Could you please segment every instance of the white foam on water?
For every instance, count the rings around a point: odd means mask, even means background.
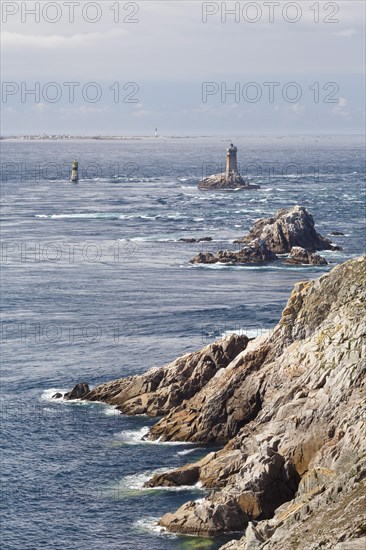
[[[95,212],[93,213],[68,213],[54,214],[42,215],[44,214],[35,215],[36,218],[51,219],[96,219],[100,218],[111,219],[118,219],[118,214],[112,214],[100,212]]]
[[[163,486],[149,487],[143,486],[156,474],[166,473],[170,471],[174,471],[174,469],[159,469],[157,470],[146,471],[135,474],[124,476],[117,484],[113,486],[111,490],[115,496],[122,496],[127,495],[132,491],[144,492],[159,491],[170,491],[177,492],[181,491],[204,490],[201,482],[197,482],[196,484],[192,485],[168,486]]]
[[[107,416],[121,416],[121,414],[119,410],[115,406],[103,404],[105,408],[104,413]]]
[[[138,520],[133,523],[133,527],[138,530],[141,531],[156,535],[162,535],[168,538],[177,538],[177,535],[174,534],[167,531],[165,528],[158,525],[158,518],[149,516]]]
[[[285,264],[278,265],[268,264],[264,265],[254,264],[241,264],[239,265],[226,263],[224,264],[218,262],[214,264],[191,264],[188,266],[184,265],[180,265],[179,267],[189,269],[199,269],[222,270],[232,270],[236,271],[243,270],[270,271],[282,271],[284,270],[297,272],[300,267],[303,272],[323,269],[327,270],[327,266],[319,266],[309,265],[305,264],[300,266],[292,265],[283,265]],[[331,268],[328,266],[328,270]],[[333,255],[335,252],[333,250]]]
[[[68,391],[70,391],[67,389],[51,388],[43,391],[43,392],[40,399],[47,402],[52,403],[65,403],[65,400],[62,398],[57,399],[52,397],[57,393],[61,393],[62,395]]]
[[[142,438],[147,435],[149,431],[149,427],[145,426],[138,430],[125,430],[119,433],[115,434],[118,438],[118,439],[127,444],[132,445],[137,445],[147,443]]]
[[[240,336],[244,335],[248,337],[249,338],[256,338],[264,335],[269,333],[272,329],[267,327],[267,328],[257,327],[259,328],[255,328],[245,329],[245,328],[237,330],[228,330],[224,332],[221,334],[221,338],[224,338],[231,335],[236,334]]]
[[[195,444],[190,442],[174,441],[160,441],[160,438],[156,440],[147,440],[143,439],[148,433],[150,429],[147,425],[138,430],[125,430],[114,435],[121,441],[126,444],[133,445],[165,445],[169,446],[184,445],[193,445]]]
[[[144,472],[136,474],[124,476],[114,488],[122,493],[125,491],[133,490],[144,491],[151,489],[143,486],[157,471],[151,471],[149,472]]]
[[[175,454],[178,456],[182,456],[190,454],[196,451],[198,449],[194,448],[192,449],[187,449],[180,451],[179,451]]]
[[[66,405],[74,407],[77,406],[89,406],[91,407],[100,406],[104,415],[111,416],[120,416],[121,414],[116,408],[116,406],[96,401],[91,401],[79,399],[77,400],[66,400],[62,397],[63,398],[54,398],[53,396],[57,393],[66,394],[70,389],[50,388],[43,391],[40,398],[43,401],[54,404]],[[48,409],[53,411],[55,409]]]

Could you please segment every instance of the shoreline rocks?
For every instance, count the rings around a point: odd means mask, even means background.
[[[64,395],[66,399],[77,399],[76,395],[90,401],[98,401],[113,405],[121,412],[128,415],[147,414],[154,417],[166,414],[172,409],[192,397],[221,369],[225,369],[238,354],[245,349],[249,341],[247,337],[234,334],[208,345],[198,352],[185,354],[166,366],[151,369],[146,373],[119,379],[108,383],[102,384],[87,392],[79,393],[78,385],[69,393]]]
[[[256,538],[257,549],[312,549],[310,542],[316,541],[318,527],[314,519],[325,514],[329,507],[341,514],[342,502],[347,502],[346,520],[332,526],[332,535],[323,536],[330,549],[337,541],[356,538],[351,528],[353,510],[357,508],[358,496],[365,493],[366,465],[366,427],[363,419],[366,414],[365,367],[363,360],[365,348],[366,257],[353,259],[335,268],[328,274],[315,281],[297,284],[277,326],[272,333],[250,342],[247,347],[221,374],[216,376],[183,407],[175,408],[151,428],[150,439],[226,443],[226,447],[189,466],[199,469],[199,480],[203,487],[214,489],[203,501],[182,506],[175,512],[161,517],[160,525],[174,532],[201,534],[221,534],[223,526],[229,532],[234,526],[225,520],[228,512],[238,506],[243,513],[241,527],[244,532],[248,521],[258,522],[240,542],[236,541],[226,547],[248,549]],[[309,538],[302,544],[302,524],[309,525]],[[179,480],[178,469],[168,473],[171,479]],[[160,473],[160,479],[150,480],[153,485],[164,482],[165,475]],[[201,518],[207,518],[207,531]],[[360,509],[357,517],[361,520]]]
[[[121,411],[131,414],[165,415],[149,430],[150,440],[213,443],[224,446],[194,463],[154,475],[145,485],[150,487],[194,485],[198,482],[209,492],[205,498],[188,502],[161,518],[159,524],[171,532],[207,536],[215,536],[235,531],[245,536],[225,545],[221,550],[309,550],[360,547],[365,538],[364,498],[366,489],[366,379],[365,351],[366,255],[337,266],[318,279],[296,284],[275,328],[263,336],[249,341],[246,337],[228,337],[197,352],[183,356],[169,365],[135,376],[100,385],[83,397],[119,405]]]

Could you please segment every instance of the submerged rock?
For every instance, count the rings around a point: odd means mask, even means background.
[[[322,236],[316,232],[313,217],[304,207],[297,205],[289,209],[280,209],[274,218],[263,218],[256,220],[248,235],[236,241],[238,243],[247,243],[255,239],[259,239],[264,240],[269,249],[278,254],[289,253],[293,247],[301,247],[309,252],[313,252],[319,250],[342,250],[339,246],[333,245],[330,240]]]

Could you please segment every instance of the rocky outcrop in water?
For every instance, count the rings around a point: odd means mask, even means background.
[[[213,240],[212,237],[202,237],[198,238],[181,238],[177,241],[179,242],[190,243],[211,242]]]
[[[285,259],[285,263],[289,264],[298,265],[327,265],[328,263],[325,258],[324,258],[318,254],[308,252],[308,251],[301,247],[292,247],[289,258]]]
[[[197,188],[204,190],[217,190],[215,189],[224,190],[244,190],[259,189],[261,185],[255,184],[251,184],[246,180],[242,178],[239,174],[232,174],[228,177],[226,173],[222,173],[209,176],[200,181]]]
[[[90,390],[88,384],[85,382],[79,382],[81,383],[77,383],[71,391],[66,393],[63,397],[67,400],[82,399],[83,399],[88,395]]]
[[[260,239],[265,241],[269,249],[278,254],[289,253],[293,247],[301,247],[310,253],[319,250],[340,250],[340,247],[332,244],[330,240],[322,236],[316,232],[314,220],[312,216],[304,207],[297,205],[289,209],[282,209],[278,210],[276,216],[272,218],[263,218],[256,220],[248,235],[235,241],[239,243],[247,243],[255,239]]]
[[[245,349],[248,342],[248,337],[233,334],[215,343],[210,344],[198,352],[189,353],[177,359],[173,362],[163,367],[150,369],[147,373],[120,379],[104,384],[99,385],[87,393],[79,396],[90,401],[98,401],[113,405],[124,414],[147,414],[151,416],[159,416],[163,415],[192,397],[207,384],[212,377],[221,369],[225,369],[238,354]],[[71,400],[71,393],[65,395]]]
[[[269,262],[277,259],[277,256],[269,249],[264,241],[259,239],[256,239],[246,245],[240,250],[238,252],[228,251],[219,251],[215,254],[209,253],[211,252],[197,254],[189,263],[198,264],[202,263],[206,264],[221,263],[234,264],[257,263]]]
[[[275,218],[257,219],[247,236],[233,242],[244,245],[239,251],[222,250],[214,254],[209,252],[197,254],[189,263],[196,264],[207,264],[218,263],[243,264],[253,262],[266,262],[278,260],[277,254],[283,254],[290,253],[290,257],[284,261],[289,264],[302,265],[326,265],[327,261],[318,254],[314,254],[314,250],[339,250],[340,248],[316,232],[313,218],[305,208],[300,206],[294,206],[293,208],[279,210]]]
[[[166,367],[100,386],[90,392],[90,398],[121,404],[130,413],[143,411],[149,414],[166,414],[151,429],[148,437],[153,440],[184,441],[222,444],[223,448],[192,464],[155,475],[147,483],[148,487],[200,484],[210,491],[204,499],[189,502],[160,519],[160,525],[172,532],[213,536],[234,531],[246,532],[242,538],[226,545],[224,550],[304,550],[361,548],[366,536],[364,499],[366,491],[366,382],[365,350],[366,256],[346,262],[314,281],[297,283],[276,327],[266,334],[253,340],[229,338],[206,347],[200,352],[184,356]],[[206,369],[207,361],[210,366],[208,376],[197,375]]]

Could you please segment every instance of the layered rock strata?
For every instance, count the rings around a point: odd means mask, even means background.
[[[165,415],[151,428],[148,437],[155,440],[222,444],[223,448],[207,455],[197,462],[153,476],[148,482],[148,486],[185,485],[200,483],[209,492],[204,499],[189,502],[160,519],[160,525],[171,532],[210,536],[236,531],[246,532],[243,537],[225,546],[225,550],[280,550],[360,549],[366,536],[365,518],[366,440],[365,342],[366,260],[366,255],[346,262],[316,280],[296,284],[277,326],[262,337],[250,341],[245,337],[232,337],[206,347],[201,352],[186,355],[168,366],[152,370],[145,374],[100,386],[85,396],[118,405],[129,414],[144,412],[153,415]]]
[[[123,378],[107,383],[99,385],[90,391],[77,396],[90,401],[98,401],[113,405],[124,414],[147,414],[151,416],[161,416],[192,397],[207,384],[210,379],[221,369],[225,369],[238,354],[245,349],[248,342],[248,337],[234,334],[208,345],[200,351],[186,354],[167,365],[159,368],[153,368],[143,374]],[[64,396],[68,399],[79,391],[80,385],[78,383],[72,391]]]

